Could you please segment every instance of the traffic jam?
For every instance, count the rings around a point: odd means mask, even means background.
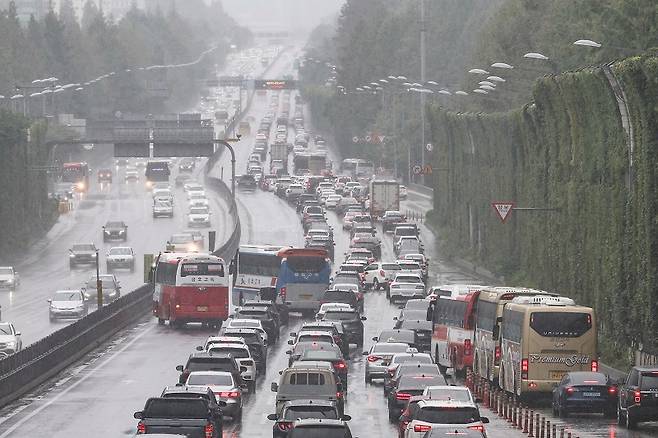
[[[642,409],[652,401],[650,391],[634,390],[627,399],[628,388],[620,387],[599,370],[595,311],[555,293],[530,288],[471,284],[429,284],[432,268],[416,223],[409,221],[399,209],[407,190],[395,181],[373,177],[373,165],[365,160],[345,159],[339,169],[332,169],[325,138],[306,132],[299,98],[284,90],[269,94],[269,110],[260,122],[245,174],[236,177],[240,197],[261,190],[279,198],[297,212],[304,234],[304,246],[285,246],[285,242],[241,245],[237,258],[230,263],[211,255],[176,251],[161,253],[153,270],[155,317],[176,329],[195,322],[218,330],[201,345],[190,345],[189,356],[174,364],[180,378],[147,400],[142,411],[135,412],[138,434],[175,432],[191,436],[221,436],[225,426],[242,422],[245,403],[268,385],[275,398],[269,415],[273,437],[351,437],[350,423],[368,421],[349,414],[362,400],[350,398],[351,387],[381,385],[382,402],[399,437],[486,436],[489,418],[480,411],[480,400],[463,384],[467,371],[527,403],[546,403],[557,417],[565,418],[572,413],[596,413],[618,419],[630,428],[651,417]],[[390,327],[370,339],[365,339],[366,311],[371,295],[383,295],[397,314]],[[261,385],[274,349],[284,342],[287,367],[278,370],[278,379]],[[643,388],[658,372],[643,369],[634,371]],[[210,290],[214,298],[200,301],[194,287]],[[337,239],[347,239],[347,251],[339,254],[335,251]],[[361,360],[365,369],[361,377],[349,372]],[[294,129],[294,144],[288,143],[290,129]],[[298,329],[288,331],[294,321]]]

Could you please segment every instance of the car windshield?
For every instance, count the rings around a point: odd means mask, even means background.
[[[13,272],[12,268],[6,267],[8,268],[0,268],[0,275],[12,275],[13,273]]]
[[[445,408],[437,407],[427,407],[420,409],[417,415],[417,420],[430,423],[443,424],[467,424],[480,421],[480,416],[476,407],[454,407],[450,406]]]
[[[130,248],[120,248],[114,247],[116,248],[111,248],[109,252],[110,255],[131,255],[131,251]]]
[[[414,375],[410,376],[402,376],[398,385],[399,390],[414,390],[423,389],[428,386],[437,385],[445,385],[445,380],[443,376],[429,375],[431,376],[421,375]]]
[[[284,420],[293,421],[299,419],[338,419],[337,415],[337,411],[335,408],[328,406],[320,406],[307,405],[303,406],[292,406],[285,410]]]
[[[400,266],[396,263],[383,263],[381,268],[387,271],[396,270],[401,270]]]
[[[232,354],[234,358],[241,359],[249,357],[249,353],[247,349],[243,348],[238,348],[219,346],[215,346],[208,349],[208,353],[221,353],[226,352]]]
[[[196,358],[188,362],[186,369],[191,372],[196,371],[230,371],[234,369],[230,360],[226,358]]]
[[[115,287],[115,283],[113,279],[109,278],[105,278],[101,277],[100,279],[102,283],[102,286],[104,289],[111,288],[113,289]],[[96,277],[92,277],[88,282],[87,284],[87,288],[90,289],[96,289],[97,282],[96,281]]]
[[[643,372],[641,382],[641,390],[658,390],[658,373],[654,372]]]
[[[409,363],[413,362],[418,363],[432,363],[431,357],[424,355],[397,355],[392,358],[392,363],[405,363],[409,362]]]
[[[229,322],[229,326],[232,327],[242,327],[255,328],[259,328],[262,326],[261,325],[260,321],[235,319]]]
[[[356,319],[358,316],[358,312],[349,312],[331,311],[327,311],[322,319],[329,320],[334,320],[339,321]]]
[[[175,244],[179,244],[188,243],[193,241],[193,237],[190,235],[173,235],[170,240],[170,243]]]
[[[191,419],[204,419],[208,417],[207,405],[201,398],[179,399],[169,398],[171,399],[159,399],[151,400],[144,413],[146,418],[168,418]]]
[[[191,373],[186,381],[187,385],[207,385],[230,386],[234,386],[233,379],[231,374],[222,374],[218,373],[206,374],[207,373],[199,374]]]
[[[417,283],[421,282],[420,278],[416,276],[399,275],[395,277],[395,281],[399,283]]]
[[[53,297],[53,301],[81,301],[81,297],[79,292],[75,291],[60,291],[62,292],[57,292]]]
[[[420,268],[420,266],[415,262],[400,262],[399,264],[402,270],[419,270]]]
[[[382,342],[375,345],[372,351],[374,353],[397,353],[406,352],[409,347],[407,344],[390,343],[386,343]]]
[[[95,248],[93,244],[78,244],[72,246],[73,251],[91,251],[91,252],[95,251]]]
[[[122,222],[118,222],[114,221],[116,222],[107,222],[106,224],[106,228],[123,228],[124,224]]]
[[[337,352],[329,350],[306,350],[302,355],[302,360],[319,361],[332,361],[341,359],[341,356]]]
[[[437,388],[426,388],[425,393],[433,399],[440,400],[445,400],[462,401],[467,402],[472,401],[469,391],[465,389],[459,389],[457,388],[453,389],[447,388],[442,386]]]
[[[12,332],[11,327],[9,323],[0,323],[0,333],[3,334],[9,335],[13,333]]]

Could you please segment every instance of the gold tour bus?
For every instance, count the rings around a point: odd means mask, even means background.
[[[481,290],[477,304],[475,338],[475,345],[473,369],[475,373],[493,383],[497,384],[499,373],[499,366],[501,354],[500,341],[500,323],[502,319],[504,306],[516,297],[521,296],[547,295],[552,296],[558,295],[547,292],[533,289],[517,287],[486,287]]]
[[[573,371],[598,371],[597,331],[594,312],[592,308],[576,305],[572,299],[564,297],[546,296],[521,296],[513,299],[504,307],[501,329],[501,355],[499,375],[499,385],[503,390],[521,397],[539,393],[550,394],[566,373]]]

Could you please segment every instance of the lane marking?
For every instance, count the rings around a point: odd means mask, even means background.
[[[52,405],[69,392],[85,381],[91,376],[102,369],[115,358],[135,343],[135,342],[148,333],[157,325],[150,324],[144,331],[136,336],[121,348],[110,355],[105,361],[94,368],[71,385],[24,417],[20,419],[7,430],[0,435],[0,438],[10,437],[13,432],[42,411]],[[9,420],[17,414],[15,413],[5,418],[4,422]]]

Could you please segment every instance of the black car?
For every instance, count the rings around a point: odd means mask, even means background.
[[[237,182],[237,189],[244,191],[255,191],[257,187],[257,183],[254,175],[248,174],[236,176]]]
[[[336,343],[339,347],[345,358],[349,358],[349,340],[342,321],[317,321],[315,322],[304,323],[299,330],[299,333],[306,331],[326,331],[332,334]],[[289,336],[295,337],[297,336],[297,332],[291,332]]]
[[[140,420],[137,426],[137,435],[153,432],[165,434],[184,434],[189,437],[204,437],[221,438],[223,433],[222,418],[222,412],[211,408],[207,400],[203,398],[191,398],[162,397],[158,398],[149,398],[146,402],[143,410],[134,413],[134,418]]]
[[[333,288],[324,292],[323,296],[321,298],[320,304],[331,303],[342,303],[350,305],[352,308],[357,310],[361,313],[363,313],[363,299],[359,300],[359,296],[355,290],[347,289],[333,289]],[[363,297],[363,294],[360,295]]]
[[[314,194],[301,194],[297,199],[296,209],[297,213],[301,213],[305,206],[316,205],[320,206],[319,202]]]
[[[390,330],[383,330],[378,337],[373,337],[373,340],[377,342],[392,342],[405,343],[409,345],[409,347],[418,349],[418,338],[416,334],[413,330],[405,329],[392,329]]]
[[[255,361],[258,372],[262,374],[265,373],[267,364],[267,347],[260,334],[256,329],[242,328],[232,328],[226,329],[222,328],[219,332],[220,336],[231,336],[243,338],[249,349]]]
[[[106,242],[112,240],[116,240],[127,241],[128,236],[127,232],[128,226],[122,221],[109,221],[102,227],[103,231],[103,241]]]
[[[389,420],[393,422],[397,422],[410,397],[422,394],[425,388],[429,386],[441,386],[446,384],[444,376],[430,375],[406,375],[401,377],[396,387],[391,388],[388,395],[388,402]]]
[[[352,438],[351,432],[346,422],[342,420],[314,419],[304,419],[294,421],[290,432],[289,433],[288,438],[309,438],[313,437],[330,438]]]
[[[261,321],[262,325],[268,336],[269,343],[274,344],[279,339],[279,325],[275,316],[268,308],[252,306],[241,306],[236,311],[233,317],[236,319],[252,319]]]
[[[331,261],[333,262],[334,258],[334,253],[335,243],[331,237],[321,236],[316,236],[310,237],[312,238],[305,242],[305,248],[320,249],[326,250]]]
[[[360,347],[363,346],[364,330],[363,321],[367,319],[365,316],[361,316],[357,310],[346,311],[344,310],[328,310],[322,318],[322,321],[341,321],[347,335],[348,342],[353,343]]]
[[[273,426],[273,438],[286,438],[295,420],[304,419],[340,419],[341,417],[335,402],[333,401],[318,399],[296,399],[284,403],[281,411],[281,415],[273,414],[268,415],[267,418],[275,422]],[[343,420],[348,421],[350,416],[343,416]]]
[[[206,400],[210,409],[221,413],[221,406],[226,404],[224,402],[218,402],[214,394],[211,389],[206,387],[205,389],[178,385],[176,386],[168,386],[164,388],[160,397],[165,398],[201,398]]]
[[[625,424],[628,429],[632,429],[636,427],[638,422],[650,421],[654,421],[658,420],[658,398],[656,395],[658,392],[658,367],[646,367],[634,366],[630,371],[624,384],[619,388],[618,419],[619,424]]]
[[[195,352],[189,356],[188,360],[185,366],[181,365],[176,366],[176,370],[180,372],[179,383],[184,384],[192,371],[223,371],[232,373],[235,380],[241,385],[244,383],[241,377],[241,369],[239,364],[231,353],[219,353]]]
[[[560,382],[553,390],[552,397],[552,411],[555,416],[566,417],[569,413],[576,412],[593,412],[602,413],[607,417],[613,417],[616,415],[617,401],[617,387],[610,382],[606,375],[596,372],[570,372],[565,375]]]
[[[383,230],[385,232],[394,230],[397,225],[404,222],[405,216],[401,212],[397,211],[386,211],[381,219]]]
[[[243,307],[258,307],[268,309],[272,315],[276,318],[279,327],[283,325],[288,325],[289,319],[289,312],[287,306],[283,305],[279,306],[272,301],[268,300],[248,300],[243,303]],[[261,298],[262,296],[262,289],[261,291]],[[276,292],[275,288],[274,290],[275,294]]]
[[[419,352],[429,352],[431,349],[431,340],[433,329],[433,325],[431,321],[421,320],[406,319],[404,320],[398,320],[393,328],[398,329],[405,329],[414,331],[416,334],[416,344]]]
[[[69,265],[71,269],[81,264],[95,264],[97,259],[98,253],[97,249],[93,243],[87,244],[74,244],[70,250],[69,248]]]

